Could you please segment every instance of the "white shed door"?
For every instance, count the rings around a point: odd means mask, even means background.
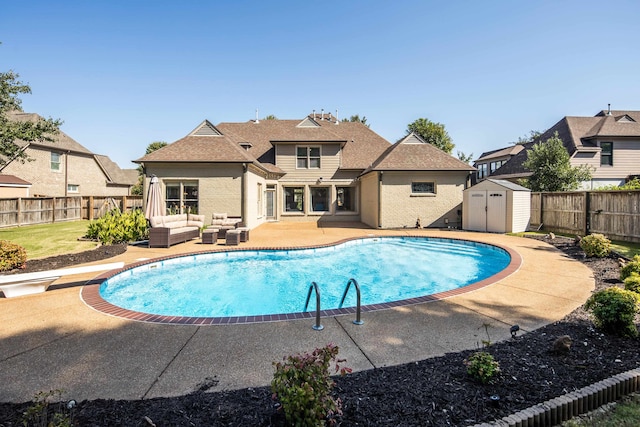
[[[487,211],[486,209],[487,220],[486,231],[502,233],[506,232],[506,213],[507,207],[506,198],[506,191],[487,191]]]
[[[486,231],[487,227],[487,191],[481,190],[473,191],[475,190],[469,190],[468,222],[468,229],[474,231]]]

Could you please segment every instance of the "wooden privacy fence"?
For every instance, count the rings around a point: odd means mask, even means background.
[[[68,197],[22,198],[0,199],[0,227],[7,227],[48,223],[86,219],[90,220],[99,218],[112,209],[117,208],[124,212],[143,207],[143,196],[74,196]]]
[[[595,191],[573,192],[531,193],[531,227],[536,228],[542,225],[543,230],[561,233],[576,234],[583,236],[593,233],[600,233],[606,235],[609,239],[633,242],[640,242],[640,190],[628,191]]]

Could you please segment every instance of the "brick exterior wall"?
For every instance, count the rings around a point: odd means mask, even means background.
[[[3,169],[3,173],[17,176],[33,184],[29,195],[34,196],[59,197],[70,196],[121,196],[129,194],[129,187],[107,186],[107,177],[93,156],[70,153],[60,155],[60,169],[56,171],[51,169],[51,150],[30,147],[25,151],[32,160],[22,163],[18,161],[13,161]],[[67,184],[78,185],[78,193],[65,193]]]

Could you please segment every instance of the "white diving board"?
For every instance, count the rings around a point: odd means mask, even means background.
[[[51,283],[64,276],[94,272],[105,271],[122,268],[125,262],[116,262],[113,263],[85,266],[37,272],[8,275],[0,275],[0,289],[6,298],[10,298],[20,296],[45,292]]]

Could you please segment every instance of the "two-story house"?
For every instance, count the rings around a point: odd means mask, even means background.
[[[525,148],[520,144],[516,144],[508,147],[498,149],[482,153],[478,159],[474,161],[474,166],[477,170],[473,183],[479,182],[495,174],[498,169]]]
[[[497,179],[505,179],[513,182],[531,175],[531,171],[525,169],[523,163],[527,158],[528,150],[536,143],[546,141],[557,133],[570,157],[570,161],[573,166],[585,164],[592,168],[592,181],[582,183],[583,189],[594,189],[605,186],[620,185],[640,174],[640,111],[613,111],[609,109],[598,112],[594,117],[577,117],[567,116],[563,118],[531,143],[524,144],[523,149],[494,172],[491,177]]]
[[[250,228],[269,220],[292,221],[360,221],[377,228],[414,227],[419,218],[421,226],[459,226],[461,221],[462,190],[468,185],[473,168],[436,148],[412,134],[392,145],[360,122],[340,122],[335,116],[315,113],[300,120],[254,120],[245,122],[213,124],[206,120],[186,136],[135,161],[143,165],[147,179],[145,191],[152,175],[159,177],[163,187],[167,212],[197,212],[211,217],[212,213],[224,212],[230,216],[241,217]]]
[[[54,141],[35,141],[27,143],[23,141],[15,141],[28,156],[29,161],[22,161],[18,159],[3,158],[0,164],[0,173],[15,176],[31,184],[29,195],[33,197],[94,196],[121,196],[130,194],[130,190],[137,180],[137,173],[136,169],[124,170],[106,156],[93,153],[63,132],[61,131],[53,137]],[[38,119],[38,114],[15,112],[8,115],[11,120],[22,121],[34,121]]]

